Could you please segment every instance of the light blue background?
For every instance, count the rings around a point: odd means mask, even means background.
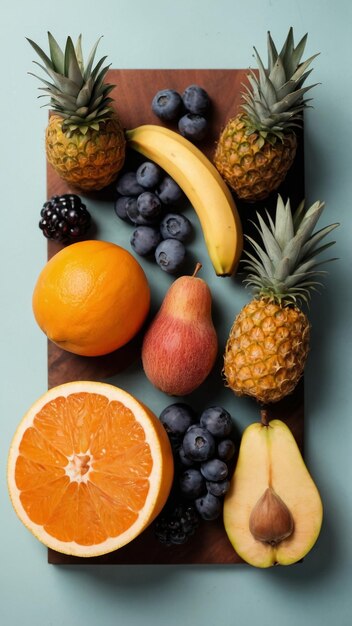
[[[351,583],[352,542],[351,537],[352,504],[351,335],[351,198],[352,4],[346,0],[214,0],[141,1],[127,0],[38,2],[38,0],[1,4],[1,131],[0,164],[1,190],[1,393],[1,478],[0,621],[5,625],[35,624],[39,626],[114,625],[134,626],[271,625],[346,626],[352,622]],[[100,48],[115,68],[193,67],[226,68],[247,67],[253,63],[252,44],[265,56],[266,32],[269,28],[280,46],[291,24],[297,40],[308,30],[307,55],[322,51],[314,63],[313,79],[322,84],[314,89],[314,108],[306,114],[305,143],[307,200],[325,199],[327,206],[322,225],[338,220],[343,225],[336,233],[337,243],[335,251],[340,260],[330,266],[324,293],[313,298],[310,315],[313,326],[312,349],[306,372],[306,459],[320,489],[325,506],[325,521],[318,544],[302,565],[263,571],[243,566],[229,567],[99,567],[93,566],[59,567],[46,565],[46,549],[26,531],[15,515],[8,498],[5,478],[7,451],[14,431],[25,410],[46,388],[46,341],[32,318],[31,297],[34,282],[45,261],[46,247],[37,230],[38,214],[46,194],[43,132],[47,117],[36,101],[36,82],[26,74],[34,57],[24,37],[29,36],[46,47],[46,32],[49,28],[61,43],[68,33],[75,38],[82,31],[87,47],[101,34],[105,36]]]

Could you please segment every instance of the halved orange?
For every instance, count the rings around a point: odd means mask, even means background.
[[[37,400],[25,415],[16,432],[10,448],[8,467],[8,486],[14,509],[22,522],[45,545],[62,553],[84,557],[95,556],[116,550],[136,538],[160,512],[167,499],[173,479],[173,457],[167,434],[156,416],[140,402],[125,391],[110,384],[87,381],[77,381],[54,387]]]

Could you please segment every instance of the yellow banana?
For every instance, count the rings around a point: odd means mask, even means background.
[[[208,252],[217,276],[230,276],[235,270],[242,252],[243,244],[242,226],[233,197],[226,184],[216,169],[206,156],[195,146],[189,141],[174,131],[158,125],[143,125],[125,132],[130,146],[162,167],[181,187],[191,203],[199,218]]]

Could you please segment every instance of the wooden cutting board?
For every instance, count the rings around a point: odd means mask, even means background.
[[[247,70],[109,70],[108,81],[117,86],[112,93],[123,126],[126,130],[145,123],[162,124],[151,112],[151,100],[159,89],[173,88],[181,92],[190,84],[199,84],[206,89],[212,99],[211,130],[206,140],[199,144],[200,149],[211,159],[219,132],[229,118],[236,114],[241,99],[242,83],[246,82]],[[203,522],[194,537],[182,546],[163,547],[155,538],[153,528],[149,528],[130,544],[113,553],[95,558],[80,558],[63,555],[48,549],[48,563],[63,564],[91,563],[110,564],[234,564],[242,562],[228,541],[221,519],[214,522]],[[71,354],[48,342],[48,388],[73,380],[103,380],[119,373],[133,363],[139,357],[141,334],[126,346],[109,355],[95,358],[82,357]],[[303,379],[293,394],[270,409],[270,417],[281,417],[291,429],[301,450],[303,449],[304,395]],[[304,176],[303,143],[302,138],[295,162],[279,191],[285,199],[289,196],[293,206],[297,206],[304,196]],[[47,170],[47,197],[72,191],[57,175],[49,164]],[[245,233],[253,232],[251,222],[254,212],[241,202],[237,202]],[[93,203],[111,201],[111,211],[113,206],[114,192],[113,186],[90,196]],[[272,212],[276,203],[276,193],[266,201],[255,205],[255,209],[259,210],[264,207]],[[48,241],[48,259],[60,249],[62,245]]]

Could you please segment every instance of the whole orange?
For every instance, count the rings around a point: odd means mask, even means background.
[[[142,326],[150,308],[150,288],[144,272],[137,260],[125,249],[113,243],[104,241],[88,240],[67,246],[52,257],[45,266],[39,276],[33,292],[33,310],[36,321],[48,338],[63,349],[80,355],[95,356],[109,353],[124,345],[132,339]]]

